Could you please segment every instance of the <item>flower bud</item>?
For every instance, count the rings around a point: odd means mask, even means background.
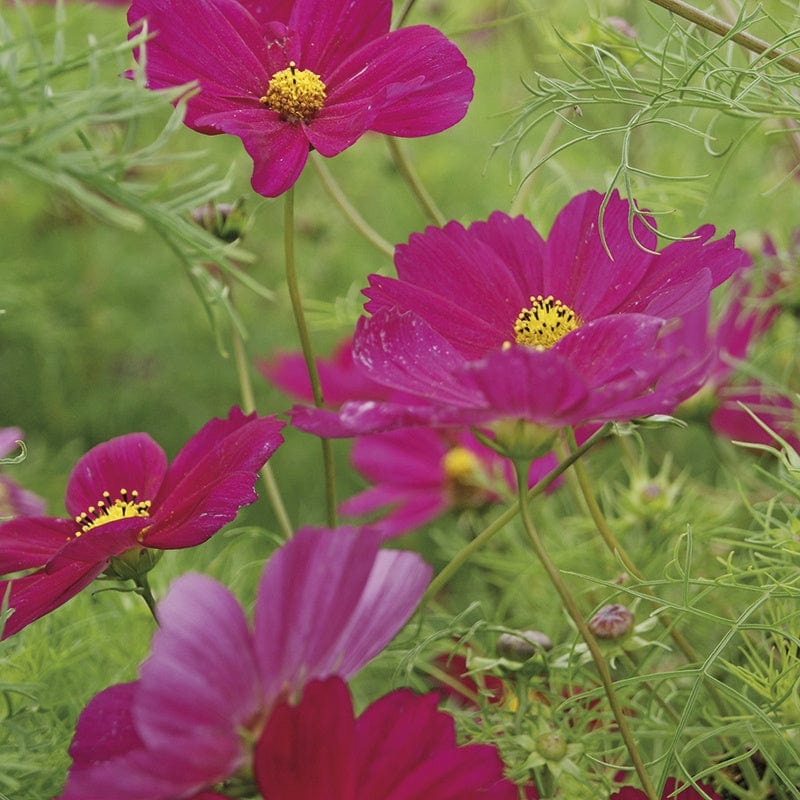
[[[562,735],[554,730],[540,735],[536,740],[536,750],[541,757],[549,761],[559,761],[566,756],[568,747],[566,741]]]
[[[216,237],[226,242],[233,242],[244,234],[245,222],[239,202],[233,204],[209,202],[192,210],[191,215],[193,221]]]
[[[593,634],[599,639],[609,640],[621,638],[628,634],[632,627],[634,619],[633,613],[626,607],[620,604],[611,604],[603,607],[593,616],[589,623],[589,627]]]
[[[496,643],[496,651],[499,656],[518,661],[524,661],[530,658],[538,651],[552,649],[553,645],[549,637],[540,631],[528,630],[516,634],[504,633],[499,636]]]

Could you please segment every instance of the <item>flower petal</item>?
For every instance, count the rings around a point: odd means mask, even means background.
[[[70,537],[74,534],[76,527],[73,522],[63,519],[43,517],[13,519],[0,525],[0,575],[31,568],[42,566],[64,547]]]
[[[254,764],[256,781],[263,797],[297,800],[356,800],[356,760],[355,722],[350,694],[345,683],[336,677],[323,681],[314,681],[304,689],[302,700],[295,706],[283,702],[274,709],[254,752]],[[376,796],[370,800],[382,800]]]
[[[326,103],[331,109],[340,103],[352,103],[358,100],[373,105],[378,113],[370,129],[383,134],[408,137],[422,136],[440,132],[459,122],[465,115],[473,96],[474,76],[460,50],[438,30],[429,26],[419,25],[396,30],[372,41],[350,55],[329,77],[330,90]]]
[[[391,0],[327,0],[323,4],[316,0],[294,0],[288,26],[303,44],[299,66],[317,73],[326,81],[339,64],[354,51],[387,33],[391,23],[392,5]]]
[[[110,492],[112,502],[120,496],[120,490],[125,489],[130,493],[137,490],[141,501],[154,499],[165,475],[167,461],[164,450],[145,433],[134,433],[118,437],[98,445],[81,457],[73,469],[67,485],[65,503],[68,513],[72,516],[78,515],[103,499],[103,492]]]
[[[9,581],[0,581],[0,603],[11,586],[7,606],[15,611],[6,622],[3,629],[2,638],[6,638],[18,632],[27,625],[59,607],[77,594],[97,577],[105,567],[78,563],[68,565],[52,574],[40,571]]]
[[[280,431],[284,424],[273,417],[246,416],[236,407],[225,420],[215,419],[206,424],[186,445],[170,467],[161,490],[154,504],[154,512],[151,524],[143,533],[143,542],[150,547],[172,549],[196,545],[207,539],[235,517],[239,508],[254,501],[257,496],[254,489],[259,470],[283,441]]]
[[[267,705],[286,693],[293,694],[308,680],[335,674],[347,678],[379,652],[399,630],[416,607],[430,577],[430,568],[414,553],[377,552],[381,539],[377,533],[348,528],[334,530],[302,529],[270,558],[260,583],[255,610],[255,645]],[[393,576],[386,571],[392,564],[396,571]]]
[[[142,665],[140,685],[132,710],[134,722],[148,750],[159,754],[163,769],[187,790],[209,786],[234,773],[243,762],[245,750],[239,734],[260,707],[260,690],[251,637],[243,611],[236,600],[226,588],[204,575],[188,574],[177,579],[157,610],[161,627],[154,636],[151,657]]]
[[[128,12],[128,24],[135,26],[146,18],[149,31],[155,35],[145,44],[147,84],[150,89],[172,88],[197,81],[201,92],[188,99],[185,123],[191,127],[204,132],[215,132],[215,126],[198,121],[200,117],[217,111],[231,113],[244,108],[260,108],[258,101],[265,92],[272,74],[285,63],[272,70],[262,28],[237,0],[134,0]]]

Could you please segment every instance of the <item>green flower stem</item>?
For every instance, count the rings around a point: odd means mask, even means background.
[[[629,574],[633,575],[642,585],[642,589],[651,596],[655,596],[651,589],[646,585],[646,578],[629,556],[627,552],[614,535],[596,499],[583,463],[576,461],[574,465],[574,471],[582,494],[594,523],[609,551],[619,559]],[[676,645],[690,662],[698,663],[702,660],[697,652],[691,644],[676,627],[672,618],[667,612],[658,615],[658,619],[665,628]],[[570,431],[568,435],[571,451],[576,445],[574,431]]]
[[[417,0],[406,0],[406,1],[398,14],[395,23],[392,27],[393,30],[403,26],[410,12],[416,1]]]
[[[134,582],[136,586],[136,593],[142,597],[146,604],[157,625],[160,624],[156,612],[156,601],[151,590],[147,574],[143,573],[134,578]]]
[[[478,707],[481,705],[481,696],[468,688],[459,680],[433,664],[418,664],[417,668],[462,696]]]
[[[391,259],[394,253],[394,247],[368,224],[355,207],[351,204],[338,183],[319,155],[310,160],[324,188],[354,229],[371,244]]]
[[[525,205],[534,187],[538,173],[536,170],[528,173],[522,182],[512,202],[509,212],[509,216],[516,216],[524,212]],[[546,132],[533,158],[533,164],[535,165],[550,152],[563,126],[564,122],[560,116],[556,116]]]
[[[743,31],[732,33],[733,26],[718,18],[706,13],[682,0],[651,0],[649,1],[676,14],[705,29],[723,37],[728,37],[745,48],[774,61],[791,72],[800,73],[800,59],[785,53],[768,42]]]
[[[319,408],[324,402],[320,379],[312,348],[308,329],[303,310],[298,284],[294,250],[294,187],[285,192],[284,233],[285,265],[287,285],[304,358],[309,376],[315,406]],[[327,520],[328,527],[336,527],[336,498],[334,465],[331,444],[329,440],[322,438],[321,442],[325,477]]]
[[[446,218],[424,186],[413,167],[405,149],[396,138],[387,136],[386,140],[395,165],[410,188],[422,210],[435,225],[442,227],[446,222]]]
[[[255,402],[244,343],[238,327],[233,325],[233,344],[234,356],[240,388],[243,411],[248,414],[255,410]],[[270,463],[266,462],[261,473],[270,502],[283,535],[287,541],[293,537],[293,529]]]
[[[424,600],[429,600],[434,597],[456,572],[473,554],[479,550],[512,520],[519,514],[519,503],[515,502],[458,552],[433,580],[425,593]],[[541,494],[565,471],[600,440],[606,436],[612,427],[610,423],[598,429],[583,445],[572,452],[547,475],[528,491],[527,496],[529,501]]]
[[[650,779],[635,742],[625,714],[615,691],[609,667],[595,638],[588,626],[572,594],[557,568],[550,558],[533,524],[528,504],[529,500],[526,490],[527,477],[529,466],[526,462],[515,462],[520,507],[522,522],[537,556],[561,599],[563,606],[570,616],[587,646],[594,661],[621,735],[643,789],[649,800],[658,800],[654,787]]]

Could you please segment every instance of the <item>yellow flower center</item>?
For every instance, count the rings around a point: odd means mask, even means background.
[[[279,114],[282,119],[293,123],[310,121],[322,107],[326,98],[326,87],[320,76],[309,70],[299,70],[293,60],[286,69],[276,72],[270,79],[266,94],[260,98],[259,102]]]
[[[542,350],[551,348],[563,337],[580,326],[581,322],[579,318],[571,308],[554,299],[552,295],[545,297],[540,295],[530,298],[531,307],[522,309],[514,325],[515,340],[519,344]]]
[[[486,485],[486,477],[479,458],[472,452],[464,447],[456,446],[449,450],[442,459],[442,464],[445,474],[445,490],[452,505],[459,509],[476,508],[481,506],[488,502],[490,495]]]
[[[120,519],[134,517],[149,517],[149,510],[151,506],[151,500],[139,501],[136,489],[129,493],[124,488],[119,491],[119,497],[112,501],[109,491],[103,491],[103,499],[99,500],[96,506],[90,506],[87,510],[82,512],[74,518],[75,522],[82,527],[74,533],[77,538],[89,530]]]

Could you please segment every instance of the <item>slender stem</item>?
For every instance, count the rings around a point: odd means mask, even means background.
[[[446,218],[424,186],[416,172],[404,148],[396,138],[388,136],[386,138],[393,161],[417,200],[421,208],[433,223],[441,227],[445,224]]]
[[[649,1],[672,12],[690,21],[703,28],[721,36],[730,36],[733,41],[749,50],[774,61],[786,69],[795,73],[800,73],[800,59],[785,53],[768,42],[743,31],[731,34],[733,26],[718,18],[706,13],[682,0],[651,0]]]
[[[137,588],[136,593],[140,595],[144,600],[157,625],[160,624],[156,612],[156,602],[150,587],[147,575],[143,573],[138,575],[134,580]]]
[[[538,173],[534,171],[527,175],[520,186],[510,208],[510,215],[513,216],[523,213],[526,202],[533,188]],[[562,128],[564,123],[561,117],[557,116],[548,128],[542,141],[533,158],[533,163],[536,164],[544,157],[551,148]]]
[[[429,586],[424,596],[426,600],[434,597],[462,565],[511,521],[519,512],[519,503],[515,502],[458,552],[433,580]],[[609,422],[592,435],[583,445],[572,452],[547,475],[528,491],[527,498],[531,500],[541,494],[566,470],[599,441],[607,435],[612,426]]]
[[[292,187],[285,194],[284,229],[285,266],[287,285],[303,354],[310,380],[315,407],[322,407],[324,400],[319,375],[311,344],[310,336],[304,314],[298,284],[294,250],[294,188]],[[329,527],[336,527],[336,506],[335,475],[332,450],[330,441],[323,438],[321,442],[325,475],[327,522]]]
[[[392,259],[394,252],[393,246],[368,224],[355,207],[351,204],[338,183],[328,168],[323,162],[320,156],[311,159],[312,163],[323,186],[355,230],[360,234],[371,244]]]
[[[528,503],[526,488],[526,477],[528,473],[529,465],[522,462],[515,462],[521,516],[523,524],[535,552],[562,601],[564,607],[572,619],[589,650],[594,661],[621,735],[643,789],[649,800],[659,800],[638,750],[625,714],[614,687],[609,667],[595,638],[584,619],[575,599],[557,568],[550,558],[533,524]]]
[[[417,665],[417,669],[429,675],[439,682],[445,685],[468,700],[476,706],[480,706],[481,702],[481,698],[479,694],[471,690],[457,678],[433,664],[423,664]]]
[[[406,0],[397,17],[395,24],[393,25],[393,29],[400,28],[405,22],[416,0]]]
[[[233,344],[234,356],[241,393],[243,411],[248,414],[255,410],[255,402],[244,344],[240,331],[236,326],[233,326]],[[270,502],[283,535],[287,541],[293,537],[293,529],[270,463],[266,462],[263,467],[261,473]]]

